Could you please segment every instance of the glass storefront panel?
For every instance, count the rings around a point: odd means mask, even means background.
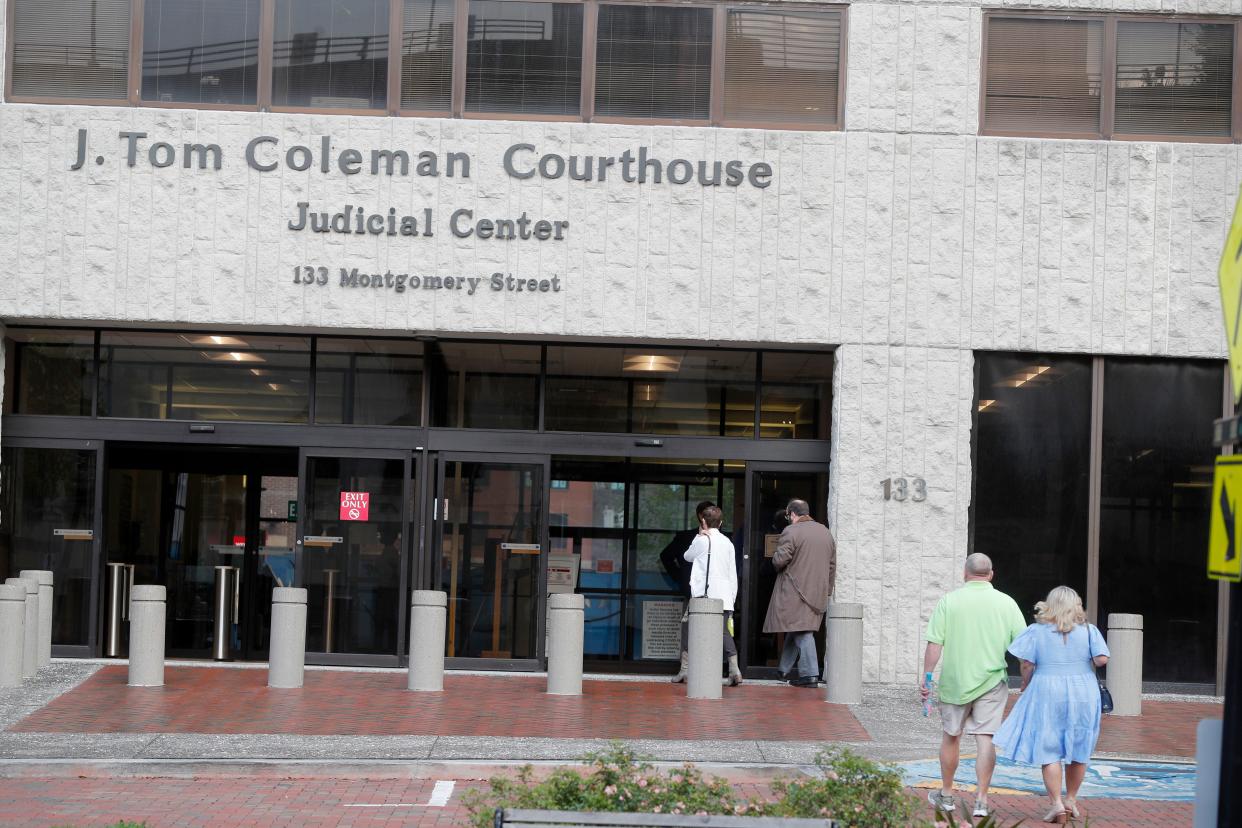
[[[1054,586],[1069,585],[1087,600],[1087,556],[1092,372],[1090,357],[977,353],[976,429],[973,462],[975,476],[973,501],[974,551],[985,553],[994,561],[996,587],[1012,595],[1028,619],[1036,602],[1044,599]]]
[[[549,346],[545,429],[552,431],[580,431],[748,437],[754,434],[755,354],[747,351],[565,346]]]
[[[115,332],[102,333],[99,415],[110,417],[194,420],[307,423],[309,414],[310,338],[272,336]]]
[[[307,457],[305,475],[305,514],[301,516],[303,529],[300,569],[301,582],[308,592],[307,652],[328,653],[397,654],[399,613],[404,610],[400,595],[401,560],[405,548],[403,507],[405,464],[400,458]]]
[[[319,108],[384,109],[387,103],[388,29],[389,0],[275,0],[275,38],[273,53],[272,101],[273,105]]]
[[[253,105],[257,102],[258,39],[260,10],[260,0],[145,0],[144,9],[142,72],[142,100],[164,103],[183,102],[194,104]]]
[[[537,657],[538,611],[542,604],[539,593],[542,523],[544,518],[543,465],[455,460],[449,458],[444,463],[443,490],[444,503],[440,539],[440,586],[448,595],[448,656],[453,657],[513,659],[527,659]]]
[[[414,341],[322,338],[316,342],[316,423],[341,424],[411,426],[421,425],[423,366],[423,344]]]
[[[1207,548],[1215,450],[1212,440],[1213,419],[1221,414],[1223,391],[1223,369],[1219,361],[1107,360],[1104,379],[1102,502],[1100,548],[1100,618],[1105,621],[1109,612],[1136,613],[1144,615],[1144,680],[1151,681],[1210,683],[1216,679],[1217,584],[1204,576],[1204,552]]]
[[[29,330],[13,328],[8,330],[5,340],[5,363],[4,413],[41,415],[91,416],[94,379],[94,332],[88,331]]]
[[[438,343],[438,347],[429,356],[432,372],[432,425],[444,427],[533,430],[538,426],[539,382],[542,349],[538,346],[492,343]]]
[[[583,5],[576,3],[523,2],[519,0],[471,0],[467,44],[467,65],[465,109],[472,112],[578,115],[581,105]]]
[[[760,438],[830,439],[830,431],[834,354],[830,352],[783,352],[765,351],[762,356],[762,381],[760,423]]]
[[[53,571],[54,583],[52,643],[59,645],[85,645],[89,643],[93,555],[97,451],[89,450],[18,447],[4,447],[0,459],[0,582],[27,569]]]

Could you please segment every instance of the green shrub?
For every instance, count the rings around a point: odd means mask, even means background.
[[[873,762],[847,748],[834,747],[817,754],[815,762],[820,772],[820,778],[775,781],[771,786],[778,800],[766,809],[765,813],[776,816],[835,819],[846,828],[906,828],[915,823],[917,800],[905,791],[900,772],[891,766]]]
[[[542,781],[534,782],[530,765],[521,768],[516,778],[496,777],[489,780],[490,791],[472,790],[467,792],[463,800],[474,826],[489,828],[497,807],[579,811],[668,813],[673,814],[730,814],[751,812],[751,805],[739,804],[731,784],[718,778],[706,779],[699,770],[689,764],[663,773],[641,759],[628,747],[614,742],[606,751],[586,755],[589,766],[585,774],[576,769],[559,768]]]

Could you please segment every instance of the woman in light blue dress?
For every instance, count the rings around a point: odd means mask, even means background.
[[[1025,764],[1042,766],[1043,777],[1052,805],[1043,821],[1064,824],[1068,815],[1078,818],[1077,795],[1100,733],[1101,697],[1094,667],[1106,665],[1110,651],[1096,626],[1088,624],[1080,596],[1071,588],[1063,586],[1051,590],[1046,601],[1036,603],[1036,621],[1012,642],[1007,650],[1021,661],[1022,694],[993,739],[998,755]],[[1066,796],[1062,798],[1062,762],[1066,765],[1064,772]]]

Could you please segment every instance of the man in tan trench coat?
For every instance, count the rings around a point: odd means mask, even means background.
[[[763,628],[764,633],[785,633],[786,637],[778,668],[783,678],[791,673],[796,662],[799,676],[789,681],[795,686],[814,687],[818,684],[819,666],[814,634],[821,626],[829,598],[835,586],[836,555],[834,538],[826,526],[810,518],[808,503],[796,498],[788,503],[786,514],[791,522],[782,532],[772,563],[778,572]]]

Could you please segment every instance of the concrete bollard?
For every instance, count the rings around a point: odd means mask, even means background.
[[[689,603],[687,698],[722,699],[721,665],[723,657],[723,603],[720,599],[692,598]]]
[[[9,577],[5,583],[11,585],[21,585],[25,591],[24,619],[23,624],[23,641],[22,674],[24,678],[33,678],[39,669],[38,650],[39,585],[37,579],[25,577]]]
[[[138,687],[159,687],[164,685],[165,628],[166,618],[166,588],[162,585],[134,585],[131,590],[130,617],[130,636],[128,685]]]
[[[824,669],[825,688],[825,701],[842,704],[861,704],[862,684],[863,604],[855,603],[829,603],[826,614],[825,661]]]
[[[582,695],[584,629],[584,597],[579,594],[555,593],[548,596],[548,667],[546,693],[558,695]]]
[[[1106,670],[1106,683],[1114,702],[1113,716],[1141,716],[1142,698],[1143,616],[1135,614],[1110,613],[1108,617],[1107,642],[1111,654]]]
[[[409,667],[407,689],[418,691],[443,691],[446,630],[447,594],[441,591],[413,590],[411,599]]]
[[[0,687],[15,687],[20,685],[23,678],[24,634],[26,593],[25,584],[6,584],[0,585]]]
[[[54,577],[53,572],[45,570],[22,570],[18,575],[23,578],[33,577],[39,585],[38,651],[39,655],[38,666],[42,668],[50,663],[53,613],[53,589]]]
[[[272,600],[271,631],[269,647],[269,673],[268,686],[274,688],[301,688],[304,682],[307,614],[307,590],[303,588],[278,587],[273,589]]]

